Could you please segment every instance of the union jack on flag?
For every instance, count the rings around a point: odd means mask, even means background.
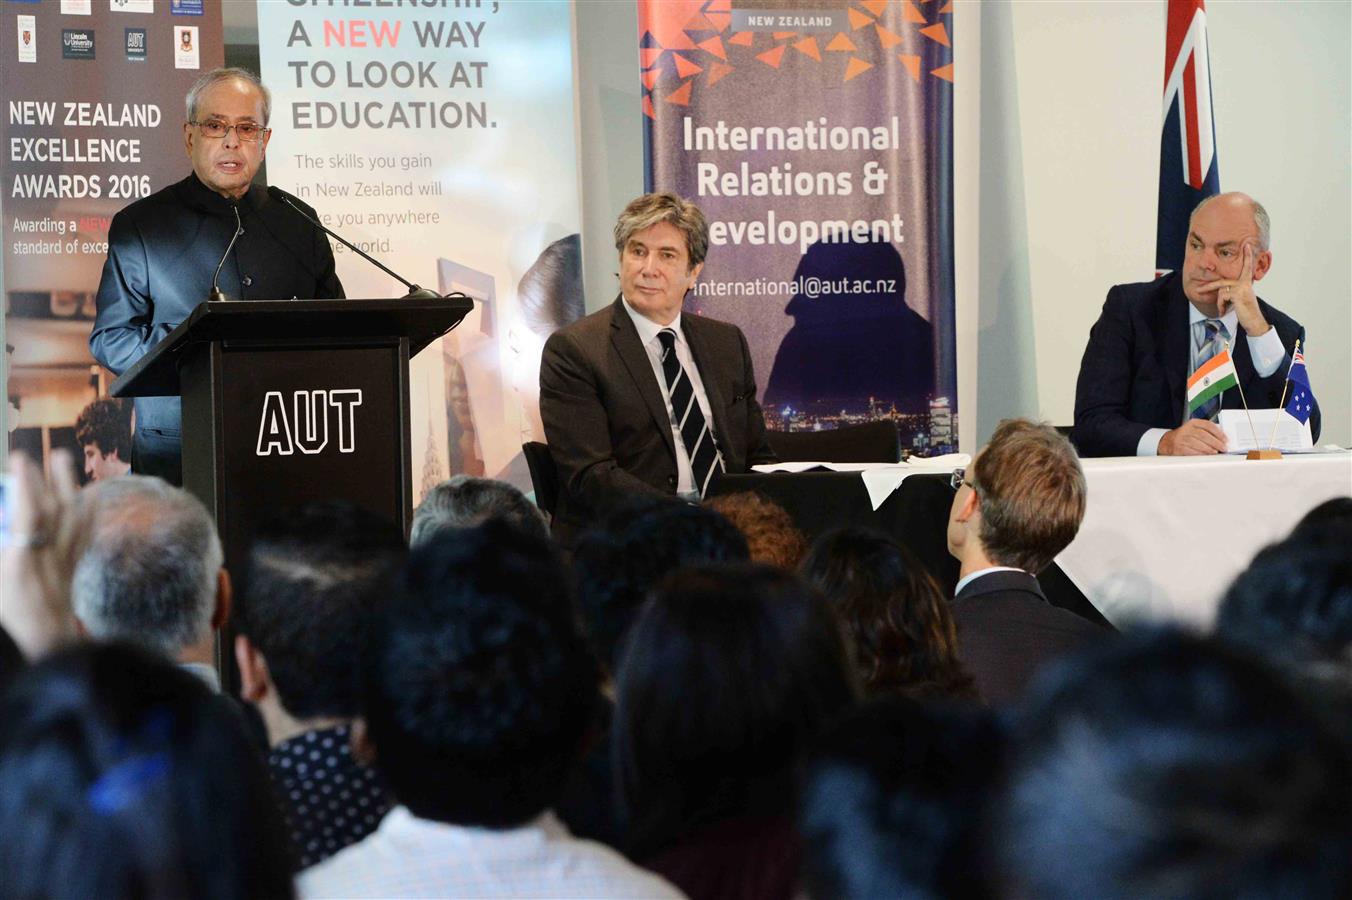
[[[1190,213],[1201,200],[1220,191],[1214,127],[1205,6],[1204,0],[1168,0],[1158,207],[1156,269],[1159,274],[1181,268]]]
[[[1315,404],[1302,350],[1296,348],[1288,374],[1291,392],[1291,397],[1284,409],[1302,424],[1309,420]]]

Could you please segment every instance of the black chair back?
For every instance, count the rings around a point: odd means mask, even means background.
[[[522,447],[534,490],[536,503],[540,509],[552,516],[555,512],[559,491],[559,481],[556,466],[547,444],[536,441],[523,443]]]
[[[896,463],[901,460],[900,438],[895,423],[890,420],[880,420],[823,431],[781,432],[768,430],[767,438],[771,448],[782,462]]]

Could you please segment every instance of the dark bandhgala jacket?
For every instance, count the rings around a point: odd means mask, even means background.
[[[255,184],[237,205],[211,190],[192,175],[128,206],[115,215],[109,229],[109,249],[98,291],[96,317],[89,344],[95,358],[117,375],[132,366],[209,296],[213,274],[237,226],[232,207],[237,207],[243,232],[220,271],[219,284],[225,293],[242,300],[270,300],[343,298],[344,292],[336,273],[332,250],[324,233]],[[181,438],[181,411],[178,397],[148,397],[135,400],[136,432],[132,457],[177,459]]]

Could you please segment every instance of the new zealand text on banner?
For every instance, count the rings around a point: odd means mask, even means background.
[[[576,165],[570,9],[561,0],[432,4],[387,4],[352,10],[329,4],[259,3],[260,58],[274,100],[268,178],[313,205],[323,222],[406,277],[438,292],[463,291],[475,301],[474,310],[455,330],[412,361],[410,383],[415,498],[452,472],[486,475],[531,487],[521,444],[544,438],[538,411],[538,368],[543,341],[553,329],[583,314]],[[338,271],[349,297],[401,297],[406,288],[335,243]]]
[[[803,431],[889,417],[898,424],[905,447],[929,453],[957,449],[952,227],[952,3],[903,0],[639,0],[640,47],[650,186],[695,199],[711,221],[707,266],[687,303],[695,311],[738,324],[749,337],[770,428]]]

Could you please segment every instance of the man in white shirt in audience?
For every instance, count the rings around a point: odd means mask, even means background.
[[[663,880],[634,866],[611,848],[572,836],[551,810],[572,770],[598,732],[599,673],[577,628],[563,568],[548,542],[497,519],[472,529],[441,531],[413,552],[373,628],[359,676],[363,728],[357,738],[399,802],[371,836],[301,874],[297,886],[302,897],[518,897],[661,898],[681,896]]]

